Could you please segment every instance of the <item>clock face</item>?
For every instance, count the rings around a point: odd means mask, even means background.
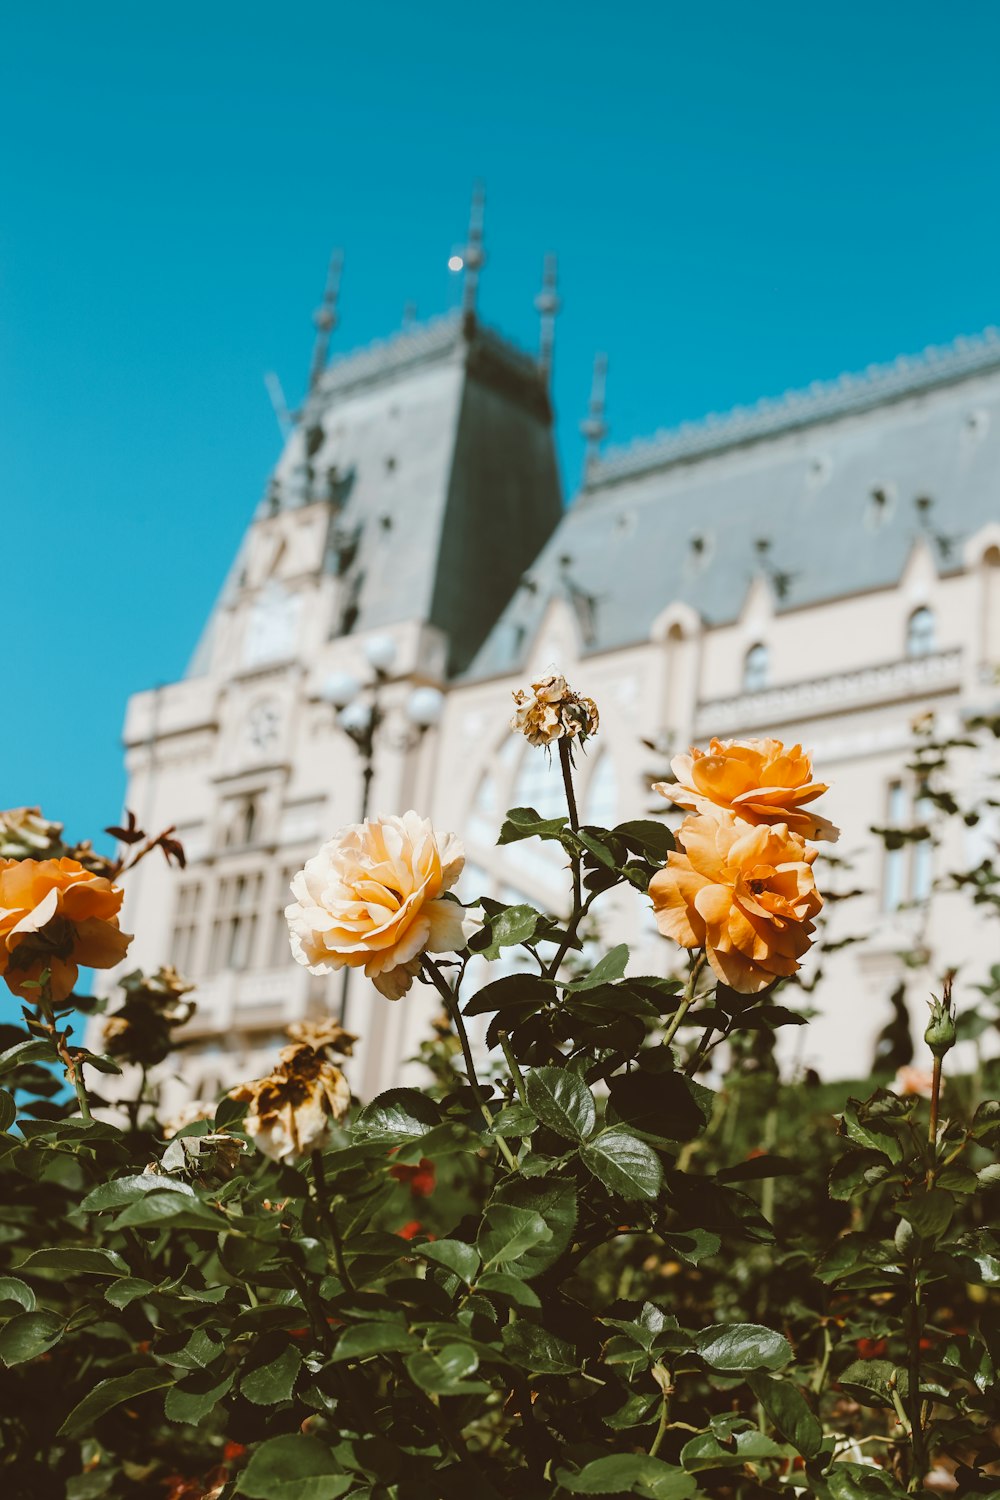
[[[246,726],[246,738],[249,745],[256,752],[265,753],[274,749],[277,744],[280,732],[281,718],[278,706],[273,700],[263,700],[253,705],[247,717]]]

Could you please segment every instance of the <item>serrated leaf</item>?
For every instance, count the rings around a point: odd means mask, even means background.
[[[396,1088],[380,1094],[360,1111],[354,1123],[354,1136],[366,1140],[375,1140],[393,1143],[419,1138],[441,1123],[441,1114],[437,1105],[425,1095],[414,1089]]]
[[[952,1219],[955,1205],[949,1193],[937,1188],[915,1193],[909,1200],[900,1201],[897,1205],[899,1215],[908,1222],[922,1239],[936,1239],[948,1229]]]
[[[207,1370],[197,1370],[187,1375],[168,1390],[164,1404],[164,1413],[168,1420],[189,1425],[197,1425],[209,1414],[232,1386],[236,1372],[230,1372],[220,1378],[217,1373]]]
[[[555,1178],[528,1179],[522,1173],[508,1175],[495,1189],[491,1202],[530,1210],[540,1215],[549,1231],[549,1238],[520,1254],[515,1264],[508,1268],[524,1279],[531,1279],[552,1265],[569,1246],[577,1222],[577,1193],[573,1183]],[[525,1162],[525,1166],[533,1159],[529,1156]]]
[[[31,1061],[45,1060],[51,1062],[58,1062],[58,1057],[53,1043],[42,1039],[29,1038],[8,1048],[0,1054],[0,1075],[15,1067]]]
[[[622,839],[631,850],[655,862],[664,862],[668,854],[676,847],[673,835],[665,823],[653,820],[632,820],[617,825],[611,832]]]
[[[118,1178],[98,1185],[82,1200],[80,1207],[86,1211],[95,1212],[122,1208],[141,1199],[149,1192],[173,1192],[189,1198],[196,1198],[194,1190],[187,1184],[173,1178],[155,1173],[140,1173]]]
[[[893,1404],[891,1390],[894,1385],[901,1399],[907,1398],[909,1388],[908,1375],[905,1369],[894,1365],[891,1361],[882,1359],[853,1361],[838,1377],[838,1383],[843,1390],[865,1405],[892,1408]]]
[[[788,1450],[757,1430],[747,1429],[731,1433],[723,1440],[710,1430],[698,1435],[685,1444],[681,1452],[681,1461],[689,1474],[722,1467],[741,1467],[749,1461],[787,1456]]]
[[[502,845],[534,837],[545,839],[558,839],[568,820],[566,815],[550,819],[543,819],[534,808],[510,808],[501,827],[497,843]]]
[[[467,1378],[478,1370],[479,1356],[471,1345],[455,1342],[446,1345],[436,1352],[422,1350],[410,1355],[406,1361],[407,1371],[419,1389],[438,1395],[460,1395],[488,1391],[489,1387],[480,1382],[470,1383]]]
[[[643,1496],[648,1500],[688,1500],[697,1494],[696,1482],[689,1474],[657,1458],[640,1454],[614,1454],[594,1460],[575,1475],[564,1469],[558,1471],[557,1478],[562,1489],[575,1494]]]
[[[175,1378],[174,1373],[158,1366],[138,1369],[127,1374],[100,1380],[73,1409],[59,1428],[60,1435],[75,1436],[84,1433],[105,1413],[125,1401],[172,1384]]]
[[[489,1272],[477,1279],[476,1291],[499,1297],[516,1305],[538,1310],[542,1304],[537,1294],[529,1284],[513,1274],[498,1272]]]
[[[717,1181],[724,1182],[749,1181],[801,1174],[804,1169],[801,1163],[779,1155],[762,1154],[748,1159],[716,1172]]]
[[[68,1247],[64,1248],[46,1248],[34,1251],[14,1269],[36,1273],[42,1271],[52,1271],[67,1275],[79,1275],[86,1274],[103,1276],[120,1277],[129,1271],[128,1264],[119,1253],[111,1250],[88,1247]]]
[[[268,1439],[257,1448],[236,1481],[236,1493],[254,1500],[335,1500],[355,1484],[354,1476],[343,1474],[328,1446],[315,1436],[295,1433]]]
[[[415,1253],[425,1259],[441,1264],[456,1274],[467,1284],[472,1283],[480,1264],[480,1258],[475,1248],[461,1241],[448,1239],[442,1239],[423,1244],[416,1248]]]
[[[463,1008],[463,1014],[470,1017],[501,1011],[514,1013],[523,1009],[531,1011],[553,995],[555,988],[554,983],[532,973],[518,973],[505,976],[488,984],[469,1000]]]
[[[759,1371],[751,1371],[746,1380],[769,1417],[784,1439],[793,1445],[804,1458],[813,1459],[819,1454],[823,1440],[823,1429],[821,1423],[808,1404],[800,1389],[789,1380],[782,1380]]]
[[[0,1332],[0,1360],[5,1366],[10,1367],[36,1357],[54,1346],[62,1335],[65,1326],[64,1319],[51,1311],[41,1309],[26,1311],[9,1319]]]
[[[498,959],[503,948],[516,946],[531,939],[542,916],[538,910],[525,904],[506,907],[489,920],[489,941],[487,945],[476,950],[479,955],[489,961]]]
[[[860,1105],[854,1100],[849,1100],[842,1114],[842,1119],[845,1131],[850,1138],[863,1147],[882,1153],[894,1165],[898,1165],[902,1159],[902,1148],[896,1136],[887,1128],[883,1128],[869,1119],[863,1122],[859,1118]]]
[[[697,1333],[694,1339],[695,1350],[710,1367],[719,1371],[736,1372],[760,1369],[776,1370],[784,1367],[792,1358],[791,1347],[783,1335],[762,1325],[747,1323],[714,1325]]]
[[[522,1318],[503,1327],[502,1336],[504,1350],[515,1363],[535,1374],[571,1374],[578,1369],[579,1363],[572,1345],[552,1334],[547,1330]]]
[[[548,1239],[551,1232],[540,1214],[529,1209],[513,1207],[505,1204],[491,1202],[487,1207],[477,1240],[477,1248],[485,1266],[507,1263],[516,1259],[526,1251]]]
[[[563,1068],[542,1067],[531,1070],[526,1076],[525,1083],[529,1106],[543,1123],[562,1137],[577,1142],[584,1140],[589,1136],[596,1123],[596,1106],[590,1090],[580,1077]]]
[[[255,1404],[269,1406],[291,1398],[302,1361],[299,1353],[290,1343],[276,1358],[242,1375],[240,1382],[240,1392],[243,1397]]]
[[[5,1090],[0,1089],[0,1131],[6,1132],[17,1119],[17,1107],[13,1096]]]
[[[154,1284],[145,1279],[132,1277],[123,1277],[116,1281],[106,1290],[105,1295],[106,1300],[119,1309],[124,1309],[137,1299],[146,1295],[155,1290]]]
[[[588,1170],[601,1181],[608,1190],[628,1200],[655,1199],[662,1185],[663,1171],[661,1163],[649,1146],[623,1127],[612,1127],[603,1131],[579,1148],[579,1156]]]
[[[670,1071],[659,1074],[634,1071],[612,1079],[609,1088],[610,1103],[615,1113],[636,1131],[654,1138],[680,1142],[691,1140],[703,1131],[707,1118],[690,1081],[682,1074]]]
[[[564,987],[568,993],[576,994],[619,979],[625,974],[630,954],[628,944],[619,944],[608,951],[588,974],[568,984]]]
[[[417,1340],[406,1328],[397,1323],[372,1322],[347,1327],[341,1335],[330,1362],[337,1362],[349,1359],[366,1359],[385,1352],[406,1352],[413,1348]]]
[[[33,1311],[36,1306],[36,1299],[33,1290],[24,1282],[18,1278],[9,1276],[0,1276],[0,1302],[11,1301],[18,1303],[25,1311]]]

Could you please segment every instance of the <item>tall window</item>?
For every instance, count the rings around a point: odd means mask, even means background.
[[[583,822],[602,827],[613,827],[616,820],[618,803],[618,791],[613,759],[606,749],[599,757],[586,785],[585,802],[583,813]]]
[[[302,866],[297,864],[282,869],[272,917],[268,963],[273,967],[281,967],[291,960],[288,926],[285,916],[285,908],[294,900],[290,888],[291,880]]]
[[[883,877],[883,908],[887,911],[896,911],[903,903],[906,896],[906,868],[907,846],[886,849],[884,854]],[[888,828],[902,828],[906,822],[907,800],[906,790],[902,781],[891,781],[888,789],[886,815]]]
[[[910,615],[907,627],[906,644],[906,654],[910,657],[922,657],[933,653],[936,649],[936,630],[934,613],[929,607],[921,606]]]
[[[177,896],[170,953],[170,961],[182,975],[191,976],[194,972],[202,892],[201,882],[188,882],[180,886]]]
[[[542,818],[554,818],[566,812],[565,795],[559,763],[558,754],[548,755],[541,747],[528,746],[523,756],[514,788],[514,805],[534,808]]]
[[[769,675],[769,649],[764,643],[755,643],[748,650],[744,659],[743,676],[743,691],[749,693],[761,691],[767,687]]]
[[[933,892],[933,840],[929,835],[925,838],[903,842],[899,847],[886,848],[883,857],[882,902],[884,911],[893,912],[906,905],[926,902]],[[922,796],[913,796],[909,787],[901,780],[893,780],[888,787],[886,814],[887,828],[907,831],[928,828],[933,809],[930,799]]]
[[[209,973],[215,973],[223,969],[244,970],[250,966],[256,932],[262,885],[262,874],[258,872],[223,877],[218,884],[209,959]]]

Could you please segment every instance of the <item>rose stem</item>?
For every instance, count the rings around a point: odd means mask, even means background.
[[[322,1219],[330,1233],[338,1275],[345,1289],[351,1293],[356,1289],[346,1263],[342,1241],[333,1211],[328,1201],[321,1151],[317,1150],[312,1153],[312,1165],[317,1205]]]
[[[455,994],[435,962],[425,953],[422,959],[423,969],[441,995],[460,1041],[468,1079],[484,1120],[489,1128],[493,1129],[493,1118],[486,1106],[476,1072],[468,1036]],[[493,1132],[498,1146],[511,1170],[518,1171],[518,1163],[505,1140],[499,1133]]]
[[[932,1089],[930,1103],[930,1114],[928,1134],[928,1142],[930,1157],[926,1178],[927,1189],[934,1187],[937,1167],[937,1138],[940,1094],[942,1079],[942,1057],[935,1056],[933,1062]]]
[[[63,1063],[65,1073],[68,1080],[73,1086],[77,1097],[81,1118],[87,1123],[91,1122],[92,1118],[83,1077],[82,1062],[73,1058],[67,1044],[67,1033],[58,1031],[53,1013],[50,986],[48,981],[40,994],[39,1005],[43,1012],[47,1026],[57,1053]]]
[[[675,1034],[682,1022],[695,997],[695,990],[697,979],[706,959],[706,954],[704,950],[699,955],[693,966],[688,978],[681,1000],[664,1033],[661,1045],[667,1046],[671,1043]]]

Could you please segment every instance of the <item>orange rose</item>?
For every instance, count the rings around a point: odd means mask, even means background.
[[[25,1000],[38,1001],[39,990],[23,988],[26,981],[36,981],[47,968],[51,1001],[58,1003],[68,998],[76,982],[80,965],[95,968],[110,968],[123,959],[133,938],[119,930],[118,917],[124,894],[107,879],[93,874],[72,858],[46,860],[0,860],[0,973],[13,993]]]
[[[397,1000],[409,989],[423,953],[463,949],[472,928],[462,907],[444,895],[458,880],[465,862],[462,846],[452,834],[436,835],[430,823],[411,811],[349,826],[320,850],[291,881],[295,902],[286,908],[293,957],[316,975],[347,967],[362,967],[382,995]]]
[[[802,809],[828,789],[826,784],[814,782],[810,758],[798,744],[787,750],[780,740],[770,739],[725,742],[712,738],[708,752],[695,748],[674,758],[670,764],[678,783],[656,783],[654,789],[682,808],[706,813],[714,806],[727,809],[750,824],[783,824],[803,838],[836,840],[840,831],[824,818]]]
[[[754,826],[718,811],[686,819],[677,836],[682,849],[669,853],[667,866],[653,877],[649,887],[659,930],[685,948],[706,948],[708,960],[719,979],[741,993],[757,993],[778,978],[794,974],[810,944],[814,917],[823,905],[810,868],[817,854],[783,824]]]

